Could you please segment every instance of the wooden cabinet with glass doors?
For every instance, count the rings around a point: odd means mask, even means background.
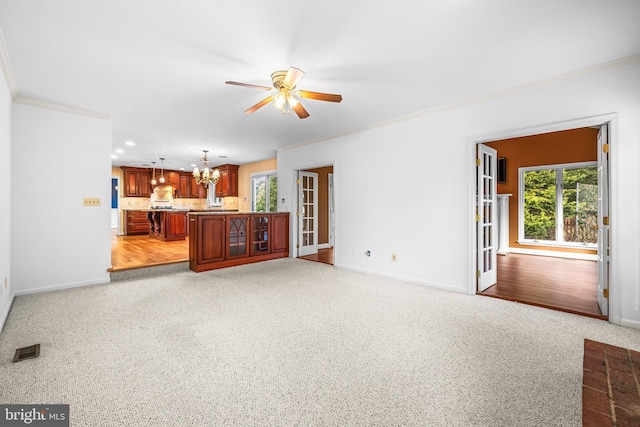
[[[190,269],[196,272],[280,258],[289,256],[289,213],[260,213],[228,214],[209,212],[189,212],[189,247]]]

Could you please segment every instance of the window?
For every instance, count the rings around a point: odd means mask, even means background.
[[[221,197],[217,197],[216,194],[216,184],[210,184],[207,189],[207,207],[216,207],[221,206],[223,205]]]
[[[520,190],[518,231],[520,243],[542,244],[550,246],[582,246],[595,247],[597,242],[598,195],[597,180],[597,164],[594,162],[519,168],[519,186]]]
[[[277,176],[275,171],[265,173],[252,175],[252,210],[255,212],[277,212]]]

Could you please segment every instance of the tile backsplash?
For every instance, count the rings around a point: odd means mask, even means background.
[[[150,199],[141,197],[125,197],[120,199],[120,209],[125,210],[149,209],[150,205]],[[176,208],[203,209],[207,208],[205,199],[174,198],[174,205]],[[237,210],[239,205],[239,197],[226,197],[222,199],[222,204],[221,209],[230,210]]]
[[[128,210],[149,209],[150,203],[150,199],[141,197],[126,197],[120,199],[120,208],[123,210]],[[177,208],[202,209],[206,208],[206,199],[194,199],[181,198],[177,199],[174,199],[174,206]]]

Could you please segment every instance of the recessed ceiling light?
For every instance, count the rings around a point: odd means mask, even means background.
[[[125,144],[129,146],[133,146],[136,144],[132,141],[126,141]]]
[[[116,149],[116,151],[115,149],[116,153],[124,153],[124,150],[122,149]]]
[[[111,159],[117,159],[117,156],[115,155],[111,155]]]

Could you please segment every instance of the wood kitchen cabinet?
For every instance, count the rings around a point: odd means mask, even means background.
[[[124,231],[125,235],[137,235],[148,234],[150,229],[150,225],[147,217],[147,213],[143,211],[126,210],[124,215],[125,217],[125,224]]]
[[[254,214],[250,216],[250,252],[251,256],[271,253],[271,246],[270,241],[271,233],[270,229],[271,215],[264,215]]]
[[[188,217],[189,227],[189,256],[191,269],[195,271],[202,271],[207,270],[206,266],[215,265],[225,260],[226,220],[226,215],[215,215],[197,216],[189,213]]]
[[[249,234],[249,217],[246,215],[227,215],[226,220],[226,230],[227,234],[226,243],[226,258],[227,260],[247,257],[249,253],[249,246],[248,242]]]
[[[289,213],[271,213],[270,230],[271,234],[270,245],[271,254],[282,254],[289,255]]]
[[[189,220],[189,253],[190,269],[197,272],[281,258],[289,256],[289,213],[254,213],[228,214],[205,212],[190,212],[188,216]]]
[[[189,174],[190,180],[190,197],[193,198],[201,198],[203,199],[207,198],[207,188],[203,186],[205,185],[199,184],[197,184],[192,174]]]
[[[142,168],[122,167],[124,178],[124,197],[149,197],[151,193],[151,174],[149,169]]]
[[[197,185],[191,173],[168,170],[164,170],[165,184],[174,187],[174,198],[207,198],[207,189],[202,185]],[[124,197],[150,197],[153,191],[151,184],[151,169],[128,167],[121,167],[124,172]],[[237,169],[235,175],[235,183],[230,182],[237,197]],[[156,170],[156,179],[160,178],[160,172]]]
[[[182,198],[191,198],[191,184],[192,178],[191,174],[181,173],[179,175],[179,180],[177,188],[177,197]]]
[[[216,185],[216,197],[238,197],[238,165],[226,164],[216,167],[220,173],[220,177]]]
[[[164,170],[165,182],[166,185],[170,185],[176,189],[179,187],[180,181],[180,173],[176,171],[168,170]]]

